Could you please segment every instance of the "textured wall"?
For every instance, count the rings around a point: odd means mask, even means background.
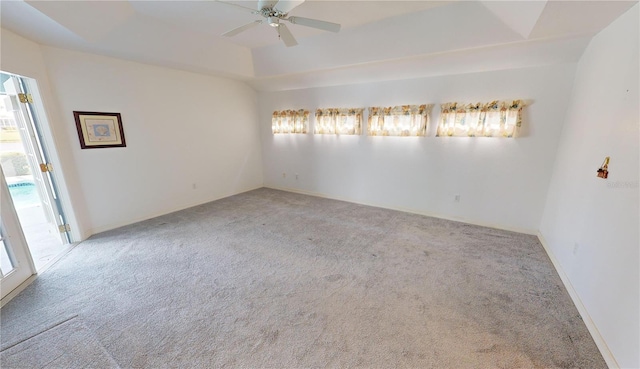
[[[71,227],[72,238],[75,242],[90,236],[90,226],[88,220],[88,210],[81,194],[79,174],[73,163],[73,156],[70,150],[62,149],[70,146],[74,139],[65,134],[65,124],[62,120],[56,97],[53,93],[43,55],[41,46],[14,33],[5,29],[0,29],[1,41],[1,62],[0,67],[2,71],[29,77],[35,79],[39,92],[38,96],[34,96],[34,104],[46,114],[39,117],[45,132],[44,144],[48,147],[57,147],[56,152],[50,150],[51,160],[56,170],[52,173],[59,186],[59,195],[67,212],[67,219]]]
[[[552,66],[406,80],[277,92],[261,92],[259,97],[265,185],[280,188],[288,188],[371,205],[400,209],[481,224],[533,233],[537,232],[575,69],[575,63]],[[514,139],[488,138],[448,138],[434,137],[440,107],[435,105],[432,114],[428,137],[385,137],[308,135],[272,135],[270,127],[273,110],[306,108],[313,110],[319,107],[359,107],[448,102],[453,101],[474,102],[518,98],[528,100],[521,137]],[[456,194],[460,194],[460,202],[453,201]]]
[[[63,133],[71,144],[65,149],[71,151],[75,168],[80,174],[81,194],[87,204],[90,233],[94,233],[259,187],[262,183],[260,144],[256,119],[256,93],[244,83],[222,78],[207,76],[83,53],[43,47],[45,60],[54,91],[58,99],[64,127]],[[73,115],[73,111],[121,112],[127,144],[127,148],[93,149],[80,149]]]
[[[619,365],[625,368],[640,368],[639,351],[639,243],[639,194],[638,189],[639,169],[639,117],[638,4],[592,39],[578,66],[573,94],[569,107],[540,230],[548,245],[563,269]],[[606,155],[611,157],[610,174],[607,180],[598,179],[595,173]]]

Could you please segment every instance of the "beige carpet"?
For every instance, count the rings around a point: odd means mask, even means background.
[[[54,361],[48,364],[41,353],[68,352],[61,360],[65,367],[179,368],[258,367],[281,368],[342,367],[390,368],[395,367],[432,368],[603,368],[607,367],[536,237],[410,214],[266,189],[260,189],[97,235],[82,243],[1,310],[0,366],[20,368],[61,367]]]

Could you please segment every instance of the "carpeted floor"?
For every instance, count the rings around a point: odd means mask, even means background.
[[[73,367],[170,368],[266,367],[273,368],[346,367],[388,368],[393,367],[434,368],[606,368],[604,361],[536,237],[377,208],[266,189],[260,189],[100,234],[82,243],[1,309],[1,368],[69,368]]]

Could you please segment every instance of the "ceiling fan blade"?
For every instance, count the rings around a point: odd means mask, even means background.
[[[296,7],[302,4],[306,0],[280,0],[274,7],[274,8],[284,14],[288,13]]]
[[[294,37],[291,33],[287,26],[284,24],[280,23],[280,24],[277,28],[278,34],[279,32],[280,37],[286,46],[289,47],[294,46],[298,44]]]
[[[221,35],[221,36],[230,37],[234,36],[240,33],[256,26],[264,22],[261,20],[257,20],[255,21],[247,24],[236,28],[226,32]]]
[[[308,18],[291,16],[285,19],[291,23],[319,29],[328,31],[333,32],[339,32],[341,25],[339,24]]]
[[[244,6],[229,2],[220,0],[215,0],[215,1],[220,3],[238,8],[252,13],[256,13],[256,9],[249,8]]]

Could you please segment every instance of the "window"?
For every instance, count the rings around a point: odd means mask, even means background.
[[[524,105],[521,100],[516,100],[511,102],[501,101],[495,101],[485,104],[473,104],[447,103],[441,105],[441,116],[437,131],[437,136],[462,136],[467,137],[471,136],[498,137],[512,137],[516,134],[517,128],[521,126],[521,116]]]
[[[363,113],[364,109],[339,109],[332,108],[328,109],[316,109],[315,122],[314,134],[329,134],[352,135],[361,135],[361,130]]]
[[[368,136],[425,136],[428,122],[428,116],[433,105],[405,105],[385,108],[381,107],[373,107],[369,108],[368,131]]]
[[[307,133],[309,117],[309,111],[301,109],[296,111],[294,110],[274,111],[272,118],[272,133],[276,134],[299,133],[303,134]]]

